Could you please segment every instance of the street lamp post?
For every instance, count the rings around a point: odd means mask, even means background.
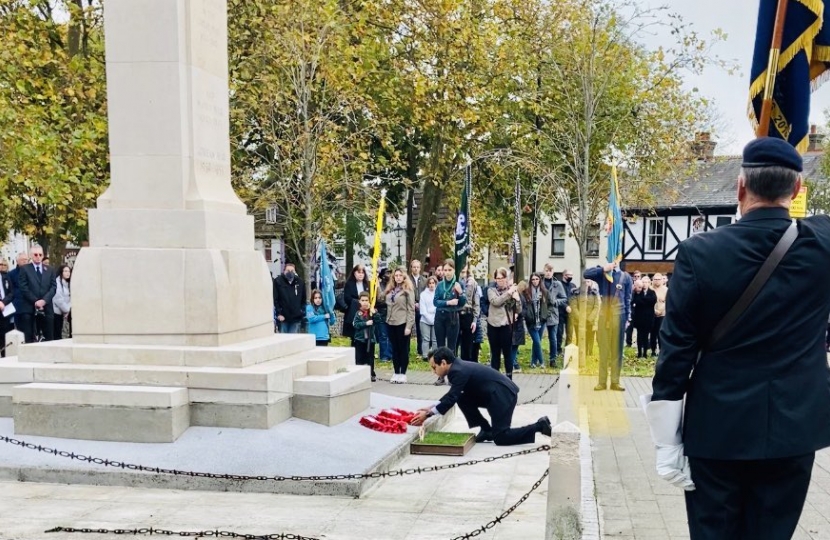
[[[402,254],[401,252],[402,246],[401,244],[403,236],[406,231],[406,229],[398,224],[393,231],[396,237],[397,241],[397,261],[399,266],[402,262]]]

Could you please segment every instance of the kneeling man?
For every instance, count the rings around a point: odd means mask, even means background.
[[[428,418],[436,414],[444,414],[457,404],[468,423],[469,427],[481,427],[480,431],[476,438],[477,442],[492,441],[502,446],[534,443],[536,432],[551,436],[551,424],[548,417],[541,417],[536,423],[518,428],[511,428],[512,415],[517,404],[518,386],[503,374],[487,365],[462,361],[457,362],[452,351],[446,347],[441,347],[429,353],[428,360],[433,371],[440,377],[446,377],[452,387],[436,406],[419,410],[417,416],[411,421],[411,425],[420,425]],[[491,423],[480,413],[479,408],[485,408],[490,415]]]

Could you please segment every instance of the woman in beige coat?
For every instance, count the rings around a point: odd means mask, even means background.
[[[414,290],[411,282],[404,273],[402,269],[398,268],[394,272],[384,292],[387,308],[386,321],[389,339],[392,347],[392,357],[395,373],[391,379],[391,383],[406,383],[406,373],[409,361],[409,347],[411,335],[415,324],[415,307]]]

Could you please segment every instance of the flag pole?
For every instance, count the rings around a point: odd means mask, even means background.
[[[780,52],[786,15],[788,0],[778,0],[775,20],[766,76],[764,92],[759,122],[756,132],[756,137],[766,137],[769,133],[769,125],[771,116],[773,95],[779,61]]]

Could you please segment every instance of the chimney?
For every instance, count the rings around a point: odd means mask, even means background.
[[[825,134],[818,133],[817,126],[813,123],[810,127],[809,139],[809,143],[807,151],[809,153],[819,153],[823,152],[824,148],[824,142]]]
[[[711,161],[714,157],[714,151],[717,145],[717,143],[711,140],[711,134],[708,132],[699,132],[695,134],[695,139],[691,143],[691,150],[696,159],[702,161]]]

